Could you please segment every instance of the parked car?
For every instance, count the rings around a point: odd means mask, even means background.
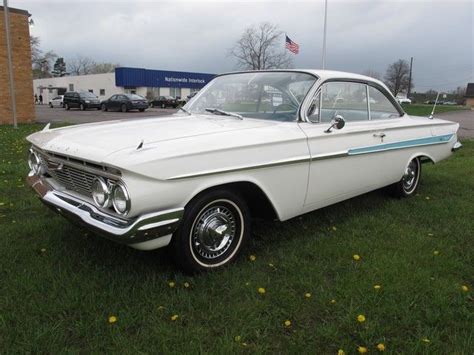
[[[138,110],[143,113],[148,107],[148,101],[143,97],[139,95],[135,94],[117,94],[110,97],[110,98],[101,102],[101,111],[108,111],[110,110],[126,112],[132,110]]]
[[[100,109],[100,100],[93,93],[89,92],[79,92],[71,91],[64,94],[63,100],[64,104],[63,105],[66,110],[70,110],[70,108],[78,108],[81,110],[85,110],[91,108]]]
[[[178,102],[175,97],[169,96],[158,96],[160,97],[154,99],[150,101],[150,107],[159,107],[163,108],[170,107],[175,108],[178,106]]]
[[[63,101],[64,95],[59,95],[50,100],[49,103],[50,108],[59,107],[63,107]]]
[[[198,272],[223,267],[234,260],[251,236],[251,217],[260,216],[283,221],[364,193],[387,186],[398,197],[409,197],[416,194],[424,162],[440,162],[462,146],[457,140],[459,124],[435,118],[409,116],[382,82],[366,76],[341,72],[310,70],[244,72],[220,75],[213,79],[197,97],[172,116],[145,120],[114,122],[43,130],[26,138],[32,144],[29,157],[30,172],[27,180],[45,204],[61,214],[111,239],[141,250],[151,250],[169,245],[177,263],[188,272]],[[278,97],[276,101],[262,102],[261,97]],[[326,92],[332,101],[321,101],[321,94]],[[344,91],[344,102],[338,102],[337,93]],[[303,93],[301,101],[294,95],[294,91]],[[429,181],[424,188],[430,190]]]
[[[444,102],[444,105],[455,105],[459,104],[455,101],[448,101]]]
[[[411,104],[412,102],[412,100],[406,97],[401,97],[397,96],[397,101],[401,104]]]

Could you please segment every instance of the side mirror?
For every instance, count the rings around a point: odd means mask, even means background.
[[[333,127],[334,128],[338,129],[338,130],[343,128],[345,125],[345,121],[342,115],[336,115],[333,120],[330,127],[328,129],[323,132],[328,133],[332,132]]]

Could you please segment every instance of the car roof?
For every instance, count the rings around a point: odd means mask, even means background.
[[[384,87],[389,91],[385,84],[381,81],[372,77],[367,76],[359,74],[341,71],[328,70],[316,69],[271,69],[267,70],[243,71],[230,72],[221,74],[222,75],[233,74],[237,73],[254,72],[279,72],[277,71],[286,72],[295,72],[306,73],[314,75],[318,77],[323,81],[330,79],[351,79],[367,81],[373,82]]]

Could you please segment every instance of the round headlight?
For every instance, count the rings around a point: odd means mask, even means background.
[[[38,175],[41,169],[41,163],[39,158],[37,154],[31,149],[30,149],[28,157],[28,164],[33,174]]]
[[[123,215],[127,214],[130,208],[130,199],[127,191],[124,185],[120,183],[118,183],[114,188],[113,192],[113,196],[112,200],[115,211],[119,214]]]
[[[110,192],[106,180],[100,177],[99,178],[95,178],[92,184],[92,195],[93,199],[97,206],[104,208],[105,207],[109,207],[110,205]]]

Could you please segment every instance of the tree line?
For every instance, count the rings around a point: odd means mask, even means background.
[[[55,77],[62,77],[68,75],[82,75],[114,72],[115,68],[121,65],[117,63],[103,62],[96,62],[91,58],[78,55],[74,58],[68,59],[67,64],[64,58],[59,56],[52,50],[44,52],[40,47],[40,38],[35,36],[30,36],[30,41],[32,65],[33,79]]]

